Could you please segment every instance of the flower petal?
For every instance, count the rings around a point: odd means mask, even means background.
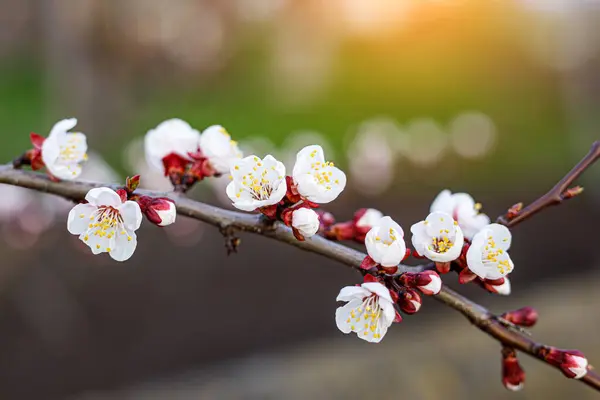
[[[88,230],[91,215],[97,211],[97,207],[90,204],[78,204],[69,211],[67,222],[67,228],[70,233],[78,235]]]
[[[120,196],[113,190],[109,188],[103,187],[98,188],[94,188],[89,191],[84,199],[89,203],[95,206],[110,206],[115,208],[119,207],[122,203]]]
[[[126,230],[134,231],[139,229],[143,218],[140,207],[137,202],[131,201],[127,201],[118,207],[119,211],[123,219],[124,227],[125,225]]]
[[[341,289],[335,301],[350,301],[356,299],[360,299],[360,300],[372,294],[370,291],[360,286],[348,286]]]
[[[114,240],[115,241],[114,248],[109,253],[111,257],[116,261],[122,262],[128,260],[133,254],[137,246],[137,238],[135,232],[131,231],[126,231],[126,233],[117,235]]]

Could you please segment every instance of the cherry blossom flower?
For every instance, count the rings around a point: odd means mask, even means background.
[[[314,235],[318,232],[320,226],[319,217],[317,213],[313,210],[308,208],[300,208],[292,212],[292,224],[293,228],[297,229],[301,235],[305,238],[310,237]]]
[[[228,132],[221,125],[213,125],[204,130],[200,137],[200,147],[203,156],[207,158],[212,168],[219,174],[227,173],[230,169],[232,164],[236,161],[242,158],[243,154],[239,149],[236,141],[232,140]]]
[[[366,248],[370,258],[379,264],[385,267],[390,267],[397,266],[403,260],[406,255],[406,245],[404,239],[404,233],[401,227],[388,215],[379,219],[377,223],[367,234],[365,240]]]
[[[226,193],[233,203],[234,207],[244,211],[253,211],[259,208],[278,204],[286,194],[287,188],[285,177],[285,166],[271,155],[267,155],[262,161],[259,157],[252,155],[237,161],[232,165],[230,172],[233,180],[228,185],[226,189]]]
[[[474,236],[473,240],[467,252],[466,259],[469,270],[482,279],[486,279],[493,280],[505,277],[514,269],[514,265],[507,251],[510,247],[511,243],[511,233],[505,226],[494,223],[486,226]]]
[[[116,261],[124,261],[130,258],[133,254],[137,245],[137,240],[135,232],[140,226],[142,219],[142,215],[139,205],[133,201],[123,201],[120,195],[110,188],[94,188],[87,193],[85,200],[89,203],[76,205],[69,213],[67,224],[68,231],[72,234],[79,235],[79,239],[88,245],[94,254],[106,252]]]
[[[452,261],[458,258],[461,252],[464,242],[462,230],[449,214],[441,212],[432,212],[426,219],[411,226],[412,238],[412,243],[415,249],[420,256],[424,256],[433,261],[442,263]]]
[[[157,170],[164,172],[166,176],[168,173],[165,163],[169,156],[176,159],[179,163],[184,165],[192,160],[189,153],[195,153],[199,150],[201,136],[199,132],[191,127],[188,123],[180,119],[174,118],[160,123],[157,127],[148,131],[145,136],[144,143],[146,158],[148,164]]]
[[[346,184],[346,175],[332,163],[325,161],[323,150],[319,145],[311,145],[304,148],[297,153],[296,160],[292,174],[294,182],[300,195],[309,201],[316,203],[328,203],[337,198],[344,189]]]
[[[394,321],[396,314],[393,301],[389,290],[382,284],[378,282],[367,282],[357,286],[350,286],[342,288],[336,300],[348,303],[336,310],[336,323],[338,328],[344,333],[356,332],[358,337],[369,342],[377,343],[381,341],[385,335],[389,327]]]
[[[41,146],[41,158],[49,173],[53,176],[60,179],[67,180],[76,179],[82,172],[82,163],[87,160],[87,144],[86,137],[83,133],[73,132],[67,132],[77,124],[77,119],[71,118],[59,121],[53,127],[49,135],[43,142]]]
[[[452,216],[458,223],[463,232],[465,237],[469,240],[486,225],[490,224],[490,218],[486,215],[478,211],[481,209],[481,204],[475,202],[473,198],[467,193],[453,193],[449,190],[442,190],[434,200],[431,205],[430,212],[435,212],[437,211],[446,213]]]

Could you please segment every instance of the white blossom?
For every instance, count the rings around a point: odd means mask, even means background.
[[[285,177],[286,172],[283,164],[270,155],[261,160],[259,157],[252,155],[237,161],[233,164],[230,171],[232,178],[226,189],[226,193],[233,203],[234,207],[246,211],[253,211],[259,208],[277,204],[282,200],[286,193],[287,189],[287,185]]]
[[[89,246],[94,254],[106,252],[116,261],[124,261],[130,258],[134,252],[137,244],[137,240],[135,232],[140,226],[142,219],[142,215],[139,205],[133,201],[122,201],[121,197],[114,190],[107,188],[94,188],[89,191],[85,198],[88,204],[78,204],[69,212],[67,224],[68,231],[73,234],[79,235],[79,239]]]
[[[404,239],[404,233],[401,227],[388,215],[379,219],[376,225],[374,225],[365,237],[365,243],[368,254],[377,263],[385,267],[397,266],[404,258],[406,254],[406,245]]]
[[[476,202],[468,193],[453,193],[449,190],[443,190],[433,201],[430,208],[430,212],[443,212],[452,216],[458,223],[464,234],[465,238],[471,240],[475,234],[481,230],[485,226],[490,224],[490,218],[485,214],[478,212],[481,208],[481,204]]]
[[[203,131],[200,137],[200,146],[202,153],[208,160],[211,166],[216,172],[221,174],[226,173],[230,170],[232,164],[236,161],[242,158],[242,153],[239,149],[236,141],[232,140],[228,132],[221,125],[215,125],[209,127]]]
[[[375,226],[383,217],[383,213],[377,209],[369,208],[364,213],[356,222],[356,226],[360,228],[369,228]]]
[[[512,237],[510,231],[505,226],[494,223],[486,226],[475,235],[466,256],[467,263],[469,270],[481,278],[493,280],[504,277],[510,273],[513,269],[514,265],[507,251],[510,247]]]
[[[320,225],[319,217],[317,213],[313,210],[308,208],[301,208],[294,211],[292,215],[292,226],[298,230],[302,236],[306,238],[314,235],[318,232]]]
[[[145,136],[144,143],[145,153],[148,164],[157,170],[164,173],[163,159],[170,154],[175,154],[186,160],[191,160],[189,153],[196,153],[200,145],[200,133],[194,129],[186,122],[180,119],[174,118],[160,123],[157,127],[148,131]]]
[[[412,238],[412,243],[418,254],[436,262],[449,262],[458,258],[461,252],[464,243],[464,239],[462,231],[457,222],[448,214],[441,212],[432,212],[425,220],[411,226]]]
[[[81,164],[87,159],[87,144],[86,137],[83,133],[75,132],[67,132],[77,124],[77,119],[71,118],[59,121],[53,127],[49,135],[44,141],[41,148],[41,153],[42,159],[49,173],[58,179],[69,180],[75,179],[81,174],[82,170]]]
[[[389,290],[382,284],[378,282],[368,282],[358,286],[350,286],[342,288],[336,300],[347,302],[344,306],[340,307],[336,310],[336,323],[338,328],[344,333],[356,332],[358,337],[369,342],[377,343],[381,341],[386,333],[388,328],[394,321],[396,313]]]
[[[344,190],[346,183],[346,175],[331,162],[326,162],[324,156],[322,146],[312,145],[304,148],[297,153],[296,162],[294,166],[292,175],[299,194],[308,200],[315,203],[328,203],[334,200]]]

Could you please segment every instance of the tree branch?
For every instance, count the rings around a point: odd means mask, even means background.
[[[581,187],[570,188],[574,181],[588,168],[596,161],[600,158],[600,140],[593,143],[591,148],[587,155],[570,171],[548,192],[523,209],[511,210],[505,215],[498,217],[497,222],[511,228],[542,210],[550,206],[557,205],[568,199],[577,195],[583,191]]]
[[[174,200],[179,214],[205,222],[224,230],[234,229],[262,235],[326,257],[337,261],[349,267],[360,270],[360,265],[366,254],[340,244],[315,236],[303,242],[297,240],[290,229],[279,222],[269,223],[258,215],[230,211],[189,199],[176,193],[166,193],[137,190],[136,193],[156,197],[168,197]],[[444,286],[435,299],[463,314],[472,324],[498,341],[503,345],[512,347],[543,361],[540,350],[546,346],[521,333],[513,330],[499,322],[498,317],[480,305]],[[72,181],[54,182],[41,174],[13,169],[12,166],[1,166],[0,171],[0,183],[13,185],[53,194],[75,201],[82,201],[90,188],[102,186],[116,188],[121,186]],[[562,193],[581,172],[597,159],[600,152],[600,142],[595,142],[591,152],[547,195],[551,201],[545,200],[543,204],[553,204],[556,200],[555,193]],[[596,390],[600,390],[600,375],[591,370],[580,380]],[[542,204],[542,198],[525,209],[528,213],[521,220],[545,207],[535,204]],[[414,272],[424,269],[424,266],[400,266],[399,272],[409,271]]]

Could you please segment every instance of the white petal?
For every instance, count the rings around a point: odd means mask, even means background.
[[[367,282],[360,285],[362,286],[362,287],[379,296],[380,297],[393,303],[393,301],[390,294],[389,289],[382,284],[378,282]]]
[[[124,225],[127,230],[136,231],[140,226],[143,218],[142,213],[140,207],[137,202],[131,201],[127,201],[120,206],[119,207],[119,211],[123,219]]]
[[[41,152],[42,160],[47,167],[55,164],[57,159],[59,158],[60,152],[60,147],[57,136],[51,137],[46,138],[42,144]]]
[[[512,235],[507,227],[500,224],[494,223],[487,226],[486,225],[486,229],[489,229],[498,247],[504,250],[508,250],[510,247],[512,239]]]
[[[423,256],[425,254],[425,250],[430,241],[430,239],[426,232],[426,226],[424,221],[421,221],[412,225],[411,228],[412,237],[411,239],[413,246],[419,255]]]
[[[383,311],[383,315],[381,315],[385,318],[384,325],[385,325],[389,326],[394,320],[396,315],[396,311],[392,301],[391,302],[383,298],[380,298],[379,303]]]
[[[310,164],[317,162],[324,162],[325,160],[323,150],[321,146],[317,145],[311,145],[305,147],[298,152],[296,158],[296,162],[293,169],[292,174],[295,180],[298,174],[299,175],[307,172],[310,168]]]
[[[113,190],[109,188],[103,187],[91,189],[86,195],[85,200],[89,203],[95,206],[110,206],[115,208],[119,207],[122,203],[120,196]]]
[[[109,253],[111,257],[116,261],[122,262],[128,260],[133,254],[136,248],[137,244],[137,238],[135,232],[131,231],[126,232],[124,235],[120,234],[116,235],[114,242],[114,248]]]
[[[403,239],[399,239],[390,244],[384,252],[381,258],[380,264],[385,267],[390,267],[398,265],[404,258],[406,254],[406,247],[405,243]]]
[[[64,133],[75,127],[77,123],[77,119],[75,118],[68,118],[57,122],[53,127],[50,132],[49,137],[55,136],[61,133]]]
[[[455,203],[454,199],[452,195],[451,191],[446,189],[439,193],[432,203],[430,209],[430,213],[438,211],[450,214],[452,214],[454,209]]]
[[[383,216],[382,212],[376,209],[369,208],[365,212],[356,223],[356,227],[372,227],[379,224],[380,221]]]
[[[67,228],[70,233],[78,235],[88,230],[91,215],[96,212],[97,208],[90,204],[78,204],[69,211],[67,222]]]
[[[335,301],[350,301],[356,299],[362,300],[363,298],[368,297],[371,293],[370,291],[360,286],[349,286],[342,288]]]

